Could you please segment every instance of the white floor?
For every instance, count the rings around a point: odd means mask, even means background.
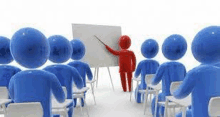
[[[128,92],[123,92],[122,89],[119,75],[118,70],[117,68],[111,68],[111,72],[115,91],[113,91],[110,80],[107,70],[107,68],[103,68],[100,70],[98,86],[97,89],[95,86],[95,95],[97,104],[95,106],[92,96],[91,91],[88,92],[87,95],[86,99],[89,110],[89,113],[90,117],[121,117],[119,116],[128,117],[152,117],[152,116],[149,109],[149,104],[147,110],[146,115],[144,115],[143,110],[143,104],[139,104],[135,102],[134,98],[132,96],[132,100],[130,103],[130,93]],[[75,110],[75,116],[73,117],[79,117],[81,116],[81,112],[79,107],[78,106]],[[86,111],[84,108],[84,116],[86,117]],[[136,86],[136,83],[134,83],[134,86]]]
[[[152,117],[152,116],[149,109],[149,104],[147,110],[146,115],[144,115],[143,110],[143,104],[139,104],[135,102],[134,98],[132,96],[132,100],[130,103],[130,93],[128,92],[123,92],[122,90],[119,73],[118,72],[118,67],[114,67],[110,69],[115,90],[114,92],[111,85],[111,84],[109,75],[107,69],[108,68],[103,68],[99,69],[99,80],[97,89],[95,86],[95,95],[97,104],[95,106],[93,99],[91,91],[87,92],[86,100],[87,102],[90,117],[122,117],[120,116],[127,117]],[[82,116],[80,108],[77,106],[74,111],[74,117],[80,117]],[[84,110],[84,116],[82,117],[87,117],[85,108]],[[134,83],[135,88],[136,87],[136,83]],[[3,116],[0,115],[0,117],[5,117]]]

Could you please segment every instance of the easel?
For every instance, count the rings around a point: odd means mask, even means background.
[[[95,67],[94,76],[95,79],[96,77],[96,88],[98,85],[98,79],[99,67]],[[114,85],[113,87],[112,77],[111,76],[109,67],[107,67],[110,78],[111,84],[114,92]],[[93,87],[94,89],[94,84]]]

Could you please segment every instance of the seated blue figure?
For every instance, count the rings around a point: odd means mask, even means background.
[[[85,54],[85,47],[83,43],[78,39],[73,39],[73,40],[69,42],[72,44],[73,52],[71,58],[74,60],[76,60],[67,64],[77,69],[83,80],[84,87],[86,87],[86,74],[89,80],[92,80],[93,76],[90,68],[88,64],[81,61],[79,60],[82,59]],[[81,99],[81,103],[83,103],[80,105],[84,106],[84,101],[85,100]],[[77,101],[78,100],[74,99],[75,103],[76,106]]]
[[[208,117],[208,106],[210,98],[218,96],[220,96],[220,68],[215,66],[214,65],[220,61],[220,27],[216,26],[211,26],[205,28],[199,32],[197,34],[194,38],[193,40],[191,49],[194,57],[196,60],[202,63],[200,66],[196,67],[188,72],[183,82],[177,90],[173,93],[174,97],[178,98],[179,99],[186,97],[191,93],[192,99],[192,117]]]
[[[0,66],[0,86],[3,86],[8,88],[9,82],[12,76],[21,71],[19,68],[12,66],[8,65],[4,65],[5,64],[8,64],[12,62],[13,60],[13,58],[10,52],[10,40],[8,38],[0,36],[0,64],[4,64]]]
[[[9,83],[9,92],[10,96],[15,103],[30,102],[40,102],[43,108],[43,113],[44,111],[43,117],[51,117],[51,95],[53,94],[57,101],[61,103],[65,101],[65,95],[63,90],[59,81],[55,75],[46,71],[40,70],[35,70],[34,69],[30,70],[22,71],[14,75],[11,79]],[[19,63],[21,65],[27,68],[36,68],[42,66],[47,60],[48,59],[50,50],[48,41],[44,35],[39,31],[33,28],[23,28],[19,30],[13,35],[13,36],[11,40],[10,47],[13,58],[14,57],[15,61]]]
[[[76,69],[67,65],[57,64],[55,65],[47,66],[44,70],[49,72],[55,74],[56,76],[59,80],[62,86],[66,87],[67,91],[67,99],[72,99],[72,85],[73,81],[74,83],[79,89],[83,87],[83,81],[81,77]],[[68,61],[72,54],[72,46],[68,40],[64,37],[59,35],[55,35],[48,38],[48,39],[50,46],[50,55],[49,60],[55,63],[62,63]],[[70,107],[69,108],[68,117],[72,117],[73,113],[73,104],[68,106]],[[58,115],[55,117],[59,117]]]
[[[162,94],[161,92],[158,96],[158,101],[165,101],[165,96],[170,96],[170,88],[171,82],[180,81],[182,81],[184,78],[186,74],[186,70],[184,65],[181,63],[175,61],[173,60],[177,60],[183,57],[186,52],[187,48],[187,44],[185,39],[181,35],[175,34],[172,35],[165,39],[162,46],[162,52],[165,57],[170,60],[171,60],[170,62],[166,62],[161,65],[160,66],[157,71],[154,78],[152,80],[152,84],[155,85],[157,85],[162,79]],[[164,107],[160,107],[158,104],[157,109],[157,111],[156,116],[159,117],[159,115],[160,113],[163,117]],[[152,113],[154,116],[155,104],[155,97],[152,101],[151,107]]]
[[[141,81],[140,85],[136,88],[135,93],[135,98],[137,103],[139,103],[143,102],[142,98],[140,97],[142,97],[141,93],[138,92],[138,90],[145,90],[147,85],[145,81],[145,76],[148,74],[155,74],[159,66],[159,63],[157,61],[150,59],[153,58],[157,55],[159,49],[158,44],[155,40],[151,39],[147,39],[149,40],[145,40],[142,45],[141,48],[142,55],[146,58],[147,58],[147,59],[140,62],[137,67],[135,73],[135,78],[137,78],[141,73]]]

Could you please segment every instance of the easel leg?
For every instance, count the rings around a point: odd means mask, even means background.
[[[112,86],[114,92],[114,88],[111,76],[109,67],[107,67],[109,74]]]
[[[96,76],[97,68],[95,66],[94,75],[94,80],[96,80]],[[92,88],[94,89],[94,84],[93,82]]]
[[[97,76],[96,87],[98,86],[98,82],[99,72],[99,68],[97,68]]]

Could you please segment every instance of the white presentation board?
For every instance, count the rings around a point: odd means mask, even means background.
[[[94,35],[95,35],[100,39],[107,45],[113,49],[115,50],[119,50],[118,44],[118,40],[121,35],[121,27],[119,26],[110,26],[98,25],[78,24],[72,24],[73,34],[73,38],[75,39],[79,39],[84,43],[86,50],[86,52],[84,57],[82,60],[90,65],[90,67],[103,67],[118,66],[118,56],[115,56],[108,52],[108,50],[106,50],[105,46],[96,39]]]

